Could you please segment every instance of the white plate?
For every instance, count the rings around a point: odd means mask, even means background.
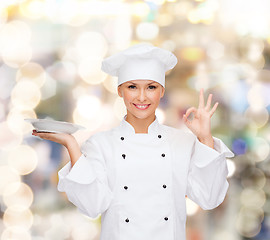
[[[75,124],[67,122],[51,120],[47,119],[23,119],[26,121],[31,123],[38,133],[39,132],[43,132],[62,133],[66,133],[71,134],[75,132],[80,129],[85,129],[85,127]]]

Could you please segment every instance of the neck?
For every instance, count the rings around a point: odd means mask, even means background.
[[[143,119],[137,118],[134,115],[130,114],[127,110],[127,114],[126,121],[128,122],[134,127],[135,133],[148,133],[148,128],[151,123],[155,120],[155,113],[154,113],[148,117]]]

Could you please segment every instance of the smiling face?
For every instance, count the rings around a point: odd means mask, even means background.
[[[159,104],[161,98],[164,96],[165,88],[157,82],[152,80],[131,80],[124,83],[118,86],[118,95],[123,98],[125,104],[127,109],[127,115],[131,115],[136,118],[143,119],[155,116],[155,111]]]

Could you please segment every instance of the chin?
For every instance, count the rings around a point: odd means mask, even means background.
[[[149,116],[135,116],[139,119],[145,119]]]
[[[151,116],[153,113],[140,113],[142,114],[134,113],[130,112],[133,116],[139,119],[145,119]]]

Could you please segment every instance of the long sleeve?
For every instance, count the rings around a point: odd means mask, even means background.
[[[59,180],[57,188],[59,192],[65,192],[70,202],[71,202],[83,213],[90,217],[95,218],[100,214],[107,210],[112,200],[113,195],[108,185],[108,181],[106,171],[106,165],[101,151],[97,143],[92,136],[82,144],[81,149],[82,154],[76,163],[75,163],[71,169],[71,163],[70,161],[58,172]]]
[[[188,174],[186,195],[192,200],[198,204],[201,208],[205,210],[209,210],[215,208],[220,205],[223,201],[226,195],[229,185],[227,180],[228,172],[226,157],[233,157],[234,155],[224,143],[220,139],[213,137],[214,141],[214,149],[213,149],[202,143],[196,138],[194,144],[190,162],[189,170]]]

